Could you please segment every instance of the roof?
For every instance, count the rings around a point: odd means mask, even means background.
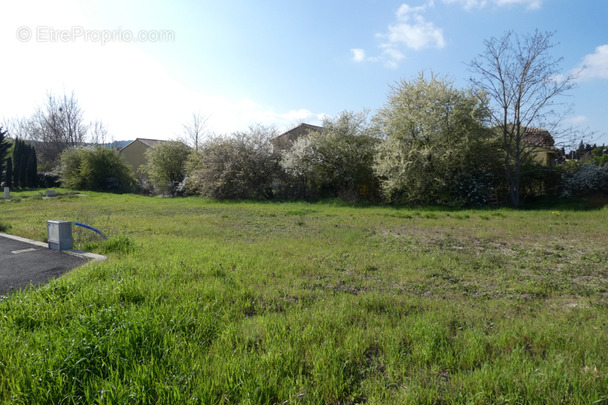
[[[550,135],[549,131],[548,130],[539,128],[526,126],[522,126],[521,129],[525,134],[535,134]]]
[[[323,130],[323,127],[315,125],[303,123],[293,128],[274,138],[274,139],[288,135],[295,132],[300,132],[317,131],[319,132]]]
[[[549,131],[545,129],[524,126],[521,129],[524,135],[524,140],[532,144],[537,146],[548,147],[554,147],[555,142]]]
[[[151,139],[145,138],[137,138],[133,141],[132,141],[120,149],[121,150],[125,149],[127,147],[135,142],[139,141],[149,147],[153,147],[164,140]]]
[[[523,141],[533,146],[544,147],[549,148],[553,148],[555,144],[555,140],[554,139],[548,130],[542,128],[520,125],[520,133]],[[511,131],[515,131],[515,124],[509,123],[507,128]],[[501,126],[496,128],[502,128]]]
[[[273,151],[278,152],[289,150],[292,146],[297,140],[297,139],[310,133],[314,131],[319,132],[323,132],[323,127],[319,126],[303,123],[296,127],[281,134],[271,139],[271,142],[273,146]]]
[[[164,142],[161,140],[152,139],[140,138],[136,138],[136,140],[138,140],[150,147],[152,147],[161,142]]]

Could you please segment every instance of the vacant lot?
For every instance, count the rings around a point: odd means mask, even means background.
[[[167,199],[89,193],[86,197],[67,196],[49,200],[32,197],[0,205],[0,231],[45,241],[46,219],[72,220],[98,227],[110,237],[104,244],[88,233],[77,233],[79,246],[110,256],[106,262],[90,263],[41,288],[27,290],[0,299],[0,402],[35,403],[574,403],[608,403],[608,209],[589,211],[453,211],[347,207],[329,204],[281,203],[214,203],[195,198]]]

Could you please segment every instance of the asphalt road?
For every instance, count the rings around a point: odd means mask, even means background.
[[[48,249],[45,243],[39,242],[35,244],[12,239],[0,235],[0,295],[6,295],[12,291],[21,289],[31,284],[36,285],[48,282],[51,278],[56,278],[70,270],[87,262],[87,258]]]

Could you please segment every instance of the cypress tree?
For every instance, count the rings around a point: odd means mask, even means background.
[[[17,138],[15,141],[13,152],[12,167],[12,186],[22,188],[31,187],[37,187],[37,155],[34,147]]]
[[[10,144],[9,144],[6,136],[8,132],[7,130],[3,130],[1,126],[0,128],[0,183],[1,183],[3,179],[3,175],[5,164],[5,160]]]
[[[20,158],[21,146],[21,142],[19,138],[16,138],[15,140],[13,152],[13,185],[17,188],[21,186],[19,179],[20,167],[21,160]]]
[[[28,145],[22,140],[20,140],[19,164],[19,170],[18,174],[19,180],[19,184],[21,188],[27,188],[27,161],[29,149],[28,151]]]
[[[25,178],[27,187],[32,188],[37,187],[37,159],[35,150],[33,146],[28,145],[27,150],[28,148],[29,155],[27,159],[26,170],[26,174]]]
[[[33,159],[32,172],[32,181],[33,187],[37,187],[39,186],[38,181],[38,161],[36,151],[34,146],[32,146],[32,155]]]
[[[11,157],[6,158],[6,172],[5,181],[6,187],[12,188],[13,186],[13,165]]]

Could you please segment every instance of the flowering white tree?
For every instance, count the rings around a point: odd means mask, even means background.
[[[481,97],[472,90],[457,90],[451,81],[439,78],[433,74],[428,78],[421,72],[417,79],[410,81],[402,81],[392,88],[386,106],[380,110],[375,118],[384,137],[377,150],[375,165],[376,174],[382,179],[382,187],[386,200],[417,204],[438,204],[456,205],[467,204],[471,198],[466,196],[484,183],[483,173],[494,171],[498,155],[496,145],[492,143],[492,133],[487,127],[489,113]],[[465,179],[471,187],[461,187]],[[477,193],[487,194],[487,190],[478,189]]]
[[[200,145],[199,152],[192,154],[188,167],[188,186],[190,190],[210,198],[225,199],[272,198],[272,182],[278,167],[278,157],[272,153],[272,146],[269,140],[277,135],[275,129],[257,125],[250,127],[249,132],[238,132],[227,137],[216,137],[208,139]]]
[[[375,196],[376,182],[372,166],[375,146],[377,142],[374,129],[369,120],[367,111],[355,113],[344,111],[335,118],[328,118],[323,121],[323,131],[313,131],[308,136],[302,137],[295,142],[293,146],[283,157],[280,164],[290,177],[289,181],[294,182],[304,189],[304,194],[310,194],[328,197],[339,197],[349,200],[370,199]]]

